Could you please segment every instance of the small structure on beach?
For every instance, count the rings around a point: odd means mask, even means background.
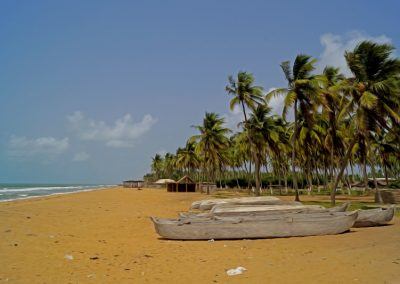
[[[389,204],[400,204],[400,189],[387,189],[385,190],[381,190],[381,196],[384,203]]]
[[[126,188],[137,188],[139,189],[143,187],[144,183],[144,181],[142,180],[126,180],[128,181],[123,181],[123,187]]]
[[[189,176],[185,175],[184,177],[175,182],[168,182],[167,185],[167,191],[170,192],[195,192],[196,190],[196,184]]]
[[[160,179],[158,180],[154,183],[159,184],[164,184],[171,183],[175,183],[176,181],[172,179]]]

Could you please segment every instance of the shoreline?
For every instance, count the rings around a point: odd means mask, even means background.
[[[93,191],[100,190],[112,189],[116,187],[121,187],[118,185],[112,185],[108,186],[103,186],[96,188],[97,187],[67,192],[60,192],[48,194],[33,196],[26,196],[12,199],[8,199],[0,200],[0,205],[1,203],[14,202],[23,201],[37,199],[55,196],[72,194],[76,193],[89,192]]]

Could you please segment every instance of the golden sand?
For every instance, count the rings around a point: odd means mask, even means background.
[[[354,229],[349,233],[332,236],[274,239],[227,241],[171,241],[159,239],[148,216],[175,217],[178,212],[187,210],[191,202],[207,196],[196,193],[168,193],[163,190],[139,190],[118,188],[10,202],[0,203],[0,282],[17,283],[227,283],[400,283],[400,224],[397,219],[394,225],[381,227]],[[241,266],[247,269],[242,275],[228,276],[225,270]]]

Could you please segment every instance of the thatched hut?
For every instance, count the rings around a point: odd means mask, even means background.
[[[171,182],[167,183],[167,191],[170,192],[195,192],[196,190],[196,183],[187,175],[175,182]]]

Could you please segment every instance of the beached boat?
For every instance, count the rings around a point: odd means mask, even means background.
[[[219,217],[192,219],[161,219],[152,217],[156,232],[162,237],[167,239],[188,240],[225,239],[273,238],[284,237],[339,234],[349,230],[353,225],[357,217],[357,211],[352,212],[327,212],[272,215],[267,216]]]
[[[276,197],[268,196],[263,196],[259,197],[250,197],[236,198],[220,199],[216,199],[197,201],[193,203],[190,209],[198,209],[204,211],[212,209],[216,205],[226,204],[245,205],[268,205],[289,204],[293,205],[297,204],[301,204],[300,202],[290,201],[283,201]]]
[[[395,207],[394,205],[386,209],[384,208],[371,209],[367,210],[359,210],[359,213],[356,221],[354,225],[354,227],[368,227],[375,226],[384,225],[391,221],[393,219],[395,211]]]
[[[326,208],[322,206],[316,205],[304,205],[300,204],[290,205],[235,205],[229,204],[215,205],[209,212],[203,213],[183,212],[178,214],[182,218],[199,218],[217,216],[247,216],[268,215],[275,214],[296,213],[319,212],[342,212],[346,211],[350,203],[347,202],[335,207],[331,208]]]

